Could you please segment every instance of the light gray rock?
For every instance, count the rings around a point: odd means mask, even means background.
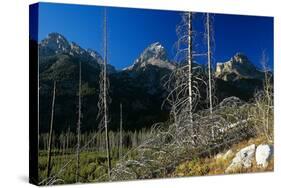
[[[223,159],[225,160],[233,156],[234,154],[232,150],[231,149],[229,150],[223,155]]]
[[[226,153],[222,154],[224,153],[218,153],[215,157],[216,160],[220,160],[221,159],[225,160],[233,156],[234,154],[232,150],[230,148]]]
[[[255,156],[257,165],[259,165],[263,167],[264,168],[266,168],[268,166],[268,162],[273,153],[273,148],[266,144],[262,144],[258,146],[256,150],[256,154]]]
[[[218,160],[222,158],[223,158],[223,154],[222,153],[218,153],[215,157],[216,160]]]
[[[225,171],[227,173],[234,172],[236,169],[241,168],[248,168],[252,166],[252,163],[254,159],[255,155],[255,144],[250,145],[242,149],[237,153],[236,154],[232,161],[232,162]]]
[[[232,81],[243,78],[259,79],[263,79],[263,75],[262,72],[257,69],[256,68],[254,64],[249,60],[247,56],[241,53],[236,53],[229,61],[225,62],[217,62],[215,74],[216,77],[222,79],[226,81]]]

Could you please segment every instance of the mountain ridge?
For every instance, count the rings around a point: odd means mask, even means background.
[[[92,49],[85,49],[80,46],[74,42],[69,42],[64,36],[58,33],[55,32],[48,34],[48,36],[39,43],[39,51],[41,56],[51,56],[61,54],[68,54],[74,57],[78,57],[83,59],[87,61],[94,61],[98,64],[103,64],[103,57],[96,51]],[[257,69],[255,65],[251,62],[245,54],[238,52],[226,62],[217,62],[214,73],[216,78],[219,78],[225,81],[241,79],[263,79],[263,73]],[[149,66],[153,66],[170,70],[174,70],[176,68],[176,64],[169,60],[165,47],[159,42],[154,42],[144,49],[140,55],[136,58],[132,65],[126,67],[118,71],[128,71],[132,72],[140,69],[144,69]],[[116,68],[112,65],[108,64],[110,73],[116,72]]]
[[[41,114],[40,123],[43,132],[48,130],[48,121],[50,110],[50,102],[52,94],[53,80],[57,81],[56,121],[60,126],[57,131],[61,131],[66,130],[69,126],[75,132],[77,112],[77,97],[79,74],[79,62],[81,62],[82,73],[83,115],[85,118],[82,131],[95,129],[97,124],[96,116],[98,111],[97,105],[99,90],[99,77],[103,60],[102,56],[94,50],[88,49],[81,49],[78,44],[74,43],[71,46],[64,36],[56,35],[51,37],[50,44],[45,39],[39,46],[44,53],[41,53],[39,58],[40,110]],[[109,71],[108,77],[110,85],[109,91],[109,95],[112,100],[110,107],[110,115],[112,119],[119,119],[119,104],[123,103],[125,118],[127,123],[123,129],[132,130],[141,129],[152,125],[157,122],[165,122],[169,116],[169,109],[160,109],[167,92],[164,87],[162,78],[172,72],[176,65],[169,60],[165,49],[158,41],[148,46],[132,64],[133,68],[119,71]],[[236,96],[244,100],[249,100],[257,89],[261,88],[262,84],[262,80],[248,77],[237,77],[237,79],[229,78],[225,80],[219,75],[215,77],[217,90],[215,94],[219,101],[230,96]],[[112,121],[110,129],[118,129],[118,121]],[[238,63],[244,63],[236,58]],[[202,98],[206,95],[203,91]],[[167,64],[173,67],[166,67]]]

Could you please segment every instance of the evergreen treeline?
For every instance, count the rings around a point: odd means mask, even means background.
[[[55,133],[52,137],[52,141],[53,147],[54,152],[61,154],[73,153],[76,147],[77,141],[77,135],[69,130],[67,132],[63,132],[60,134]],[[86,151],[104,151],[105,145],[105,132],[97,132],[93,131],[95,132],[90,132],[81,134],[81,145],[87,145]],[[138,131],[122,131],[122,144],[124,149],[133,148],[144,142],[148,138],[151,136],[151,132],[145,129]],[[120,132],[109,131],[109,141],[112,149],[118,149],[120,146]],[[49,134],[45,133],[39,135],[39,149],[43,155],[48,148],[48,142]]]

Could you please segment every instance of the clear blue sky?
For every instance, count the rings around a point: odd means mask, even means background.
[[[176,26],[181,20],[179,12],[171,11],[150,10],[122,8],[108,8],[108,15],[109,43],[109,63],[120,69],[131,65],[133,62],[148,45],[154,42],[159,41],[166,49],[171,59],[174,57],[173,45],[177,39],[175,30]],[[215,14],[214,21],[215,46],[214,57],[216,61],[225,61],[229,59],[237,52],[242,52],[247,55],[252,62],[256,64],[259,63],[262,51],[266,50],[269,60],[270,67],[273,67],[273,18],[267,17],[226,15],[222,14]],[[91,48],[101,53],[102,47],[102,22],[103,8],[94,6],[43,3],[40,3],[39,10],[39,40],[43,40],[50,32],[57,32],[63,35],[70,41],[74,41],[84,48]],[[195,18],[195,23],[194,27],[199,31],[199,36],[203,29],[203,14],[197,14]]]

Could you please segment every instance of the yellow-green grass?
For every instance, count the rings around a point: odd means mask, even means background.
[[[218,158],[214,156],[212,156],[201,158],[197,158],[184,162],[177,166],[177,167],[173,174],[170,175],[173,177],[196,176],[211,175],[215,175],[226,174],[225,171],[229,165],[230,165],[235,154],[237,152],[241,149],[252,144],[256,144],[256,146],[260,144],[266,144],[266,138],[262,137],[258,137],[256,138],[252,138],[248,140],[245,140],[233,145],[229,148],[222,152],[223,153],[224,153],[229,149],[233,150],[233,154],[229,156],[225,159],[222,157]],[[249,168],[240,168],[230,173],[245,173],[260,172],[273,171],[274,169],[274,158],[272,157],[269,162],[267,167],[265,168],[258,166],[254,159],[252,166]]]

